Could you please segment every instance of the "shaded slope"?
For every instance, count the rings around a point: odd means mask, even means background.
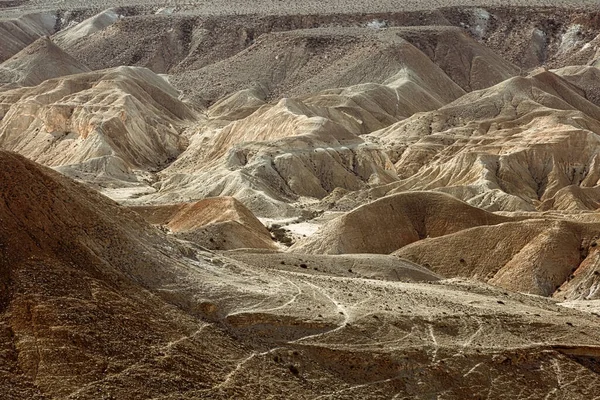
[[[79,50],[73,45],[77,42],[80,41],[88,36],[107,28],[121,18],[118,9],[107,9],[80,22],[75,25],[59,31],[52,38],[61,48]],[[81,60],[80,52],[77,53]]]
[[[312,236],[293,245],[290,251],[321,254],[376,253],[385,254],[390,253],[408,244],[425,238],[445,235],[475,226],[499,224],[510,220],[510,218],[498,216],[473,207],[445,194],[432,192],[407,192],[386,197],[360,207],[328,223]]]
[[[408,41],[424,53],[437,65],[457,84],[467,92],[488,88],[505,80],[520,74],[520,69],[474,39],[463,29],[457,27],[408,27],[400,29],[398,34]]]
[[[66,51],[74,55],[92,69],[97,70],[122,66],[136,66],[149,68],[156,73],[166,73],[183,59],[190,49],[190,43],[193,27],[198,17],[178,15],[159,15],[149,14],[143,15],[122,16],[117,9],[108,9],[72,27],[56,34],[56,42]],[[136,46],[130,46],[133,41]]]
[[[100,267],[104,270],[95,272],[120,279],[126,276],[156,282],[167,277],[155,269],[159,260],[149,263],[147,259],[140,259],[135,253],[142,253],[148,245],[159,245],[161,241],[156,230],[148,225],[138,216],[121,208],[115,203],[94,191],[72,181],[53,171],[29,161],[14,153],[1,151],[3,196],[4,200],[2,234],[4,267],[9,269],[34,259],[43,260],[47,258],[52,261],[76,265],[89,263],[91,272]]]
[[[88,68],[63,51],[48,38],[41,38],[36,41],[0,65],[0,84],[13,84],[19,86],[35,86],[48,79],[55,78],[67,75],[89,72]]]
[[[557,220],[532,220],[507,223],[494,226],[476,227],[442,237],[427,239],[408,245],[395,252],[399,256],[426,266],[436,272],[449,277],[457,276],[473,277],[510,290],[569,299],[583,298],[590,299],[598,298],[597,288],[600,283],[600,272],[595,272],[598,268],[594,261],[597,257],[596,243],[599,227],[597,223],[589,224]],[[576,274],[578,278],[574,283],[572,274]]]
[[[14,19],[3,19],[0,23],[0,37],[4,38],[0,46],[0,62],[7,60],[40,37],[49,35],[55,32],[57,22],[57,18],[56,14],[48,13],[37,13],[25,15]]]
[[[0,179],[2,202],[0,213],[3,222],[0,232],[1,253],[0,278],[3,287],[0,314],[2,358],[2,390],[6,398],[20,398],[24,395],[33,398],[69,397],[92,398],[100,391],[108,391],[119,397],[139,398],[142,393],[170,393],[180,390],[182,382],[192,388],[205,385],[191,377],[190,370],[206,370],[205,380],[221,368],[206,359],[193,334],[202,324],[143,288],[171,282],[177,271],[164,266],[175,266],[166,254],[172,254],[163,238],[134,214],[119,207],[111,201],[51,171],[14,154],[0,151]],[[240,346],[227,341],[221,333],[208,328],[203,333],[204,338],[230,349],[234,354]],[[159,358],[178,353],[187,360],[170,366],[158,362]]]
[[[394,29],[380,31],[362,28],[327,28],[271,33],[258,37],[251,46],[227,59],[199,69],[182,72],[172,78],[174,85],[189,93],[194,84],[201,76],[205,83],[202,91],[193,94],[197,97],[214,101],[226,94],[258,84],[266,89],[272,98],[288,97],[309,94],[322,90],[365,83],[383,83],[404,68],[416,71],[432,88],[431,96],[439,95],[447,102],[459,96],[462,91],[426,56],[400,37],[399,32]]]

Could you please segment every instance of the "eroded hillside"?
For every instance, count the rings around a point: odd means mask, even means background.
[[[144,0],[133,2],[0,1],[0,377],[0,390],[6,399],[124,399],[271,398],[326,399],[480,398],[589,399],[600,393],[600,247],[600,8],[585,2],[477,2],[473,4],[406,2],[218,2],[163,5]]]

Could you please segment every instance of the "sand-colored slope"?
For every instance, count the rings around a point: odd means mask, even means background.
[[[590,224],[553,220],[534,220],[506,223],[501,225],[476,227],[442,237],[428,239],[403,247],[394,254],[426,266],[445,276],[454,276],[473,277],[511,290],[570,299],[582,298],[597,299],[598,295],[596,288],[600,281],[600,277],[595,273],[597,267],[594,261],[597,257],[596,242],[598,235],[598,223]],[[578,282],[570,283],[574,273],[578,273]],[[564,294],[560,288],[564,285],[568,289]]]
[[[199,133],[192,137],[188,148],[174,164],[161,173],[156,194],[138,201],[178,202],[211,196],[237,196],[261,217],[290,212],[285,203],[304,197],[321,199],[336,189],[361,190],[371,185],[392,183],[397,177],[390,169],[388,157],[378,145],[367,144],[355,136],[369,133],[420,112],[439,108],[463,95],[465,91],[450,78],[438,64],[453,74],[479,57],[496,66],[483,68],[491,74],[484,81],[496,82],[515,73],[516,69],[452,28],[446,31],[469,44],[458,59],[441,60],[449,42],[443,38],[445,28],[375,29],[353,27],[309,29],[272,33],[260,37],[247,49],[226,60],[203,68],[202,75],[219,82],[217,86],[206,82],[202,90],[217,90],[216,94],[206,93],[207,98],[245,88],[220,100],[208,110],[209,121],[199,127]],[[429,57],[402,37],[416,41],[428,52],[427,44],[435,47]],[[306,95],[265,104],[268,99],[294,93]],[[181,86],[183,73],[171,78],[174,84]],[[470,78],[461,76],[461,84],[470,89]]]
[[[445,194],[432,192],[407,192],[386,197],[360,207],[332,221],[324,226],[314,235],[292,246],[291,251],[321,254],[375,253],[388,254],[410,243],[429,237],[442,236],[476,226],[497,224],[511,220],[509,218],[495,215],[471,206]]]
[[[533,116],[549,109],[561,111],[574,110],[593,118],[598,118],[598,108],[586,98],[583,90],[552,72],[540,70],[527,77],[515,77],[489,88],[467,94],[456,101],[432,113],[414,117],[412,121],[400,122],[397,127],[387,128],[389,133],[407,123],[420,134],[430,129],[424,126],[426,119],[430,124],[435,117],[435,121],[431,127],[431,133],[438,133],[460,125],[461,133],[467,135],[480,134],[500,129],[504,127],[515,127],[530,121]]]
[[[221,197],[219,198],[209,198],[193,203],[153,206],[137,206],[130,209],[140,214],[150,223],[164,226],[178,237],[198,243],[205,247],[210,249],[227,250],[241,248],[254,248],[273,249],[277,248],[265,226],[239,201],[231,197]]]
[[[298,99],[284,99],[276,104],[265,105],[246,118],[231,123],[222,128],[204,130],[193,136],[187,149],[177,160],[160,174],[162,180],[157,184],[158,192],[151,198],[164,202],[177,202],[206,197],[231,196],[238,198],[259,216],[285,214],[286,202],[297,200],[300,196],[323,197],[337,186],[355,189],[363,187],[369,182],[389,182],[395,179],[393,167],[385,155],[377,147],[369,145],[350,130],[359,130],[355,120],[338,110],[308,105]]]
[[[416,115],[374,134],[392,149],[391,156],[402,180],[395,189],[433,189],[446,191],[474,205],[495,210],[501,209],[508,210],[531,210],[567,186],[593,187],[597,185],[597,157],[600,109],[588,99],[585,90],[550,72],[539,72],[527,78],[514,78],[486,90],[473,92],[434,112]]]
[[[17,152],[46,165],[66,168],[65,171],[80,179],[92,181],[101,176],[126,181],[137,181],[131,170],[151,170],[159,168],[170,162],[186,148],[187,140],[180,134],[188,121],[196,117],[189,107],[177,99],[177,92],[160,77],[146,69],[123,67],[115,69],[75,75],[48,80],[35,87],[10,90],[0,94],[0,112],[3,117],[0,123],[0,147]]]
[[[595,211],[600,208],[600,187],[596,186],[592,187],[583,187],[575,185],[571,185],[558,190],[553,197],[543,202],[539,207],[540,211],[555,209],[555,210],[572,211],[579,211],[586,210]]]
[[[550,219],[537,219],[535,214],[526,217],[502,217],[470,206],[442,193],[430,192],[407,192],[386,197],[360,207],[326,224],[316,233],[292,246],[291,252],[318,254],[389,253],[397,249],[394,254],[428,268],[444,277],[464,277],[473,278],[511,290],[568,299],[596,299],[599,295],[600,275],[596,261],[597,256],[596,245],[599,229],[597,222],[585,223],[590,219],[582,215],[578,223],[557,215]],[[556,201],[561,201],[562,196],[557,196]]]
[[[74,74],[89,72],[89,69],[71,56],[63,51],[48,38],[44,37],[39,39],[0,65],[0,85],[35,86],[48,79]]]
[[[178,266],[179,249],[171,247],[175,244],[145,223],[138,215],[51,170],[35,164],[16,154],[0,151],[1,218],[0,239],[0,328],[1,389],[5,399],[67,397],[96,398],[99,392],[122,398],[142,398],[152,394],[181,394],[182,384],[186,387],[185,398],[197,397],[199,391],[215,387],[223,382],[250,350],[226,335],[218,328],[182,311],[188,306],[174,298],[173,305],[163,299],[173,295],[173,285],[170,291],[150,293],[147,288],[168,287],[184,274]]]
[[[236,196],[261,216],[282,212],[281,202],[295,201],[300,197],[323,198],[336,188],[356,190],[371,184],[388,183],[397,180],[388,159],[379,147],[367,144],[358,136],[386,126],[416,112],[438,108],[465,92],[444,74],[429,58],[400,37],[394,29],[384,32],[367,30],[364,39],[357,35],[356,30],[315,30],[276,34],[264,38],[264,46],[257,42],[256,53],[265,52],[275,45],[288,48],[282,44],[291,41],[304,49],[314,46],[310,52],[329,51],[328,47],[338,46],[337,38],[352,47],[357,63],[334,63],[316,76],[312,76],[319,87],[336,87],[343,81],[358,84],[344,88],[327,90],[298,98],[285,98],[278,102],[261,105],[268,94],[285,83],[268,79],[295,79],[300,76],[289,71],[284,75],[266,73],[268,80],[255,79],[256,89],[239,92],[222,100],[208,110],[213,119],[191,138],[189,148],[168,168],[162,172],[157,194],[151,197],[162,202],[186,201],[209,196]],[[258,63],[261,58],[249,50],[234,57]],[[230,122],[235,113],[227,114],[226,107],[241,107],[243,118]],[[347,75],[341,78],[337,66],[349,64]],[[373,46],[357,46],[363,40],[373,42]],[[311,85],[304,78],[293,85]],[[219,123],[220,115],[225,117],[226,124]],[[318,58],[311,53],[309,59],[313,62]],[[374,81],[379,83],[359,84],[363,81]],[[261,201],[273,206],[260,205]]]
[[[595,104],[600,106],[600,97],[598,94],[599,88],[600,69],[592,66],[570,66],[551,71],[585,92],[585,98]]]
[[[257,110],[262,106],[266,104],[267,94],[261,87],[256,88],[240,90],[222,98],[208,108],[207,113],[211,120],[224,121],[233,121],[245,118]]]

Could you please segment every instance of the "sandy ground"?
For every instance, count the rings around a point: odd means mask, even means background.
[[[155,189],[148,187],[126,187],[124,188],[109,188],[101,190],[100,189],[100,193],[120,203],[124,204],[128,201],[136,198],[142,195],[146,195],[155,191]]]

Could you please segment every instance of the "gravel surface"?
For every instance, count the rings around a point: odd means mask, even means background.
[[[173,7],[175,12],[211,15],[252,14],[285,15],[343,13],[371,13],[433,9],[442,7],[463,6],[479,6],[483,7],[502,6],[508,7],[518,6],[543,7],[547,6],[562,7],[581,7],[598,6],[598,0],[579,0],[575,1],[563,0],[436,0],[423,1],[419,0],[394,0],[346,1],[338,0],[332,1],[310,0],[296,1],[274,0],[218,0],[182,1],[132,0],[128,1],[116,0],[36,0],[29,1],[8,0],[0,0],[0,7],[5,9],[0,13],[0,17],[13,17],[20,14],[40,10],[64,10],[82,8],[106,8],[118,6],[124,6]]]

